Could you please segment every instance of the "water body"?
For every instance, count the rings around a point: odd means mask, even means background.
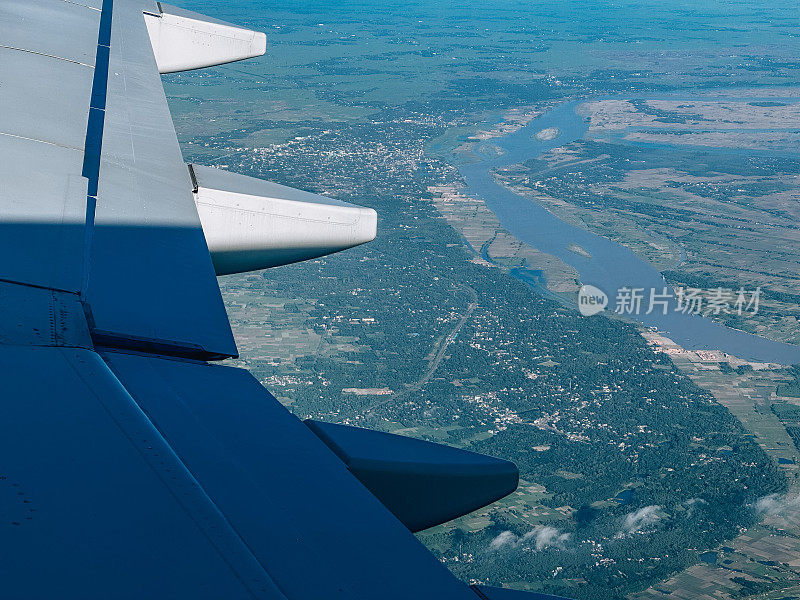
[[[559,258],[579,271],[581,282],[595,286],[606,292],[612,311],[618,290],[624,287],[646,289],[642,312],[629,316],[645,325],[655,327],[683,347],[696,350],[717,349],[744,359],[785,364],[800,364],[800,347],[772,341],[721,325],[701,316],[676,312],[677,300],[669,299],[666,315],[657,310],[645,315],[649,290],[669,288],[660,272],[624,246],[563,221],[534,201],[514,193],[496,182],[491,174],[493,169],[523,163],[553,149],[583,138],[588,130],[588,122],[574,111],[583,100],[560,105],[515,132],[481,143],[476,149],[477,161],[457,163],[457,167],[467,186],[466,194],[483,199],[488,208],[494,212],[505,229],[521,241],[538,250]],[[543,129],[557,127],[561,134],[553,140],[537,140],[535,134]],[[578,245],[587,252],[587,257],[568,248]],[[492,151],[492,146],[501,148],[503,153]]]

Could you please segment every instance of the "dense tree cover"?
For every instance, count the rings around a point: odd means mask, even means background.
[[[562,516],[548,522],[564,539],[541,547],[522,541],[532,528],[519,520],[513,498],[492,511],[492,525],[476,532],[435,530],[422,537],[460,577],[493,583],[536,582],[544,591],[581,598],[614,598],[644,586],[696,561],[699,553],[734,535],[754,519],[750,505],[760,496],[785,490],[785,481],[774,465],[729,413],[673,367],[667,357],[649,348],[634,326],[602,317],[587,319],[543,296],[507,273],[475,264],[459,235],[440,218],[426,198],[428,186],[451,181],[453,171],[435,160],[419,158],[423,142],[444,132],[443,121],[428,118],[435,107],[420,103],[376,111],[369,122],[301,123],[306,140],[277,155],[241,156],[236,170],[314,191],[343,190],[347,199],[379,209],[380,238],[363,249],[267,272],[247,285],[264,294],[315,300],[304,308],[310,329],[353,341],[355,349],[300,357],[290,365],[268,363],[268,357],[251,357],[249,365],[258,376],[299,372],[309,383],[294,391],[292,408],[298,415],[361,423],[375,427],[416,427],[427,437],[432,430],[451,443],[516,461],[524,479],[546,487],[545,507],[563,509]],[[341,394],[350,387],[386,387],[400,392],[421,378],[430,364],[427,358],[463,315],[472,298],[465,284],[477,292],[478,307],[452,343],[432,378],[420,389],[397,400]],[[505,531],[513,532],[515,542],[492,548],[492,540]],[[626,487],[634,492],[623,502],[612,500]],[[376,318],[375,328],[351,319]],[[457,103],[453,100],[451,122],[458,121]],[[232,141],[213,140],[226,150]]]

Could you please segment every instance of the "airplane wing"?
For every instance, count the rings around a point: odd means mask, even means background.
[[[184,164],[158,73],[205,67],[264,54],[265,35],[150,0],[4,0],[0,5],[0,366],[3,411],[0,428],[0,594],[6,599],[116,598],[397,598],[505,599],[508,592],[461,584],[411,534],[466,513],[515,490],[518,470],[508,462],[434,444],[351,427],[297,420],[245,370],[210,362],[238,355],[215,276],[285,264],[356,246],[375,237],[376,215],[369,209],[202,166]]]

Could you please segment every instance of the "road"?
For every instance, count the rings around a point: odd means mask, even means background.
[[[375,409],[387,403],[398,400],[421,389],[431,378],[438,368],[445,356],[449,345],[455,340],[463,326],[471,317],[478,305],[478,296],[476,291],[471,287],[465,284],[461,284],[460,287],[466,290],[471,295],[471,300],[466,311],[460,318],[456,325],[441,343],[428,368],[422,376],[404,390],[400,391],[377,403],[372,405],[366,412],[367,415],[371,414]]]

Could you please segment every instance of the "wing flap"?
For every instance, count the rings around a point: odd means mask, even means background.
[[[111,49],[96,208],[93,217],[87,297],[91,310],[93,332],[100,343],[136,348],[161,348],[170,353],[207,358],[234,356],[237,352],[191,192],[191,184],[182,158],[145,25],[143,10],[156,8],[152,2],[115,2],[111,30]]]

